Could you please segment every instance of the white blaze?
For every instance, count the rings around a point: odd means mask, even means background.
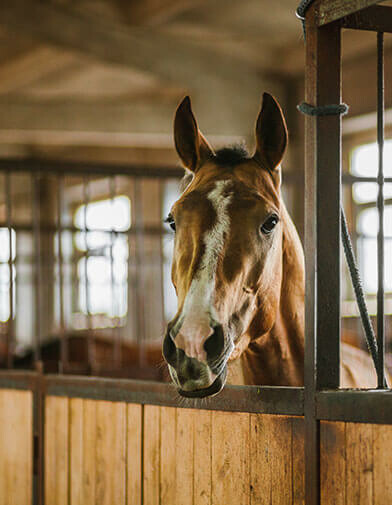
[[[211,317],[214,317],[213,297],[217,264],[230,228],[230,221],[228,211],[228,207],[231,201],[231,196],[224,196],[230,181],[217,181],[213,190],[206,196],[212,204],[216,214],[215,222],[212,228],[205,233],[203,238],[205,250],[199,269],[195,274],[185,300],[182,313],[179,319],[180,328],[175,340],[176,345],[183,350],[190,357],[194,357],[202,361],[206,359],[203,343],[213,332],[210,326]]]

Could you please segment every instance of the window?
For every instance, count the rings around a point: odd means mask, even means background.
[[[376,182],[361,181],[361,177],[377,177],[378,167],[378,153],[377,142],[359,146],[352,151],[350,167],[351,174],[355,176],[355,181],[352,186],[352,193],[354,205],[354,212],[357,254],[365,291],[368,296],[373,297],[377,291],[377,249],[378,213],[376,205],[378,186]],[[384,191],[385,201],[384,229],[385,233],[385,292],[392,296],[392,183],[385,183]],[[386,140],[384,151],[384,177],[392,177],[392,140]],[[370,311],[375,313],[375,303],[369,303]],[[388,311],[388,303],[385,307]]]
[[[12,262],[13,290],[13,300],[14,312],[13,317],[15,317],[15,302],[16,298],[15,279],[16,274],[15,269],[16,245],[16,236],[15,231],[11,228],[11,244],[10,243],[10,234],[8,228],[0,228],[0,245],[1,243],[0,252],[0,323],[7,322],[10,318],[11,314],[10,299],[10,294],[11,284],[9,258],[10,260],[10,244],[11,246],[12,256]]]
[[[77,295],[76,314],[74,314],[74,327],[87,327],[86,315],[92,316],[90,322],[94,328],[112,326],[114,318],[124,319],[127,313],[127,289],[129,248],[127,231],[130,229],[131,219],[130,199],[125,196],[118,196],[114,198],[94,202],[78,207],[74,216],[74,224],[80,231],[75,234],[75,246],[81,257],[77,263]]]

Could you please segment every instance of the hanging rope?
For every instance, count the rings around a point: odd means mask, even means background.
[[[305,17],[307,9],[309,8],[313,1],[314,0],[301,0],[301,1],[296,11],[296,16],[301,20],[302,24],[304,39],[306,39],[306,27],[305,23],[306,19]]]
[[[306,115],[315,116],[324,116],[335,115],[339,114],[340,115],[346,115],[349,109],[348,105],[344,104],[345,103],[339,104],[330,104],[328,105],[315,107],[305,102],[303,102],[296,107],[302,113]]]
[[[365,333],[367,345],[377,371],[378,368],[378,347],[376,338],[367,307],[366,303],[360,275],[356,262],[343,206],[341,206],[341,232],[344,251],[350,274],[351,280],[354,290],[363,328]],[[323,116],[336,114],[345,115],[348,111],[348,107],[345,103],[339,104],[334,104],[316,107],[304,102],[297,106],[298,110],[304,114],[312,116]],[[384,371],[384,387],[388,387]]]

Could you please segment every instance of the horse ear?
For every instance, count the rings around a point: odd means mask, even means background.
[[[178,107],[175,115],[174,126],[174,135],[176,150],[184,165],[188,169],[196,173],[202,164],[214,155],[212,148],[199,130],[197,123],[192,111],[190,98],[187,95],[182,101]]]
[[[269,170],[274,175],[279,175],[280,181],[279,166],[283,157],[287,144],[288,137],[287,128],[284,116],[280,106],[270,93],[264,93],[263,97],[261,110],[257,119],[256,128],[256,150],[254,156],[255,159]]]

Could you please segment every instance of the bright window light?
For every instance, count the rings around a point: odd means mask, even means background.
[[[88,231],[80,231],[75,236],[75,245],[81,252],[88,252],[86,273],[86,258],[84,257],[79,260],[77,268],[78,278],[78,310],[85,314],[103,314],[110,317],[124,317],[127,312],[127,289],[129,248],[127,235],[110,232],[126,232],[131,226],[131,209],[129,197],[121,196],[117,197],[80,206],[75,213],[74,223],[77,228]]]

